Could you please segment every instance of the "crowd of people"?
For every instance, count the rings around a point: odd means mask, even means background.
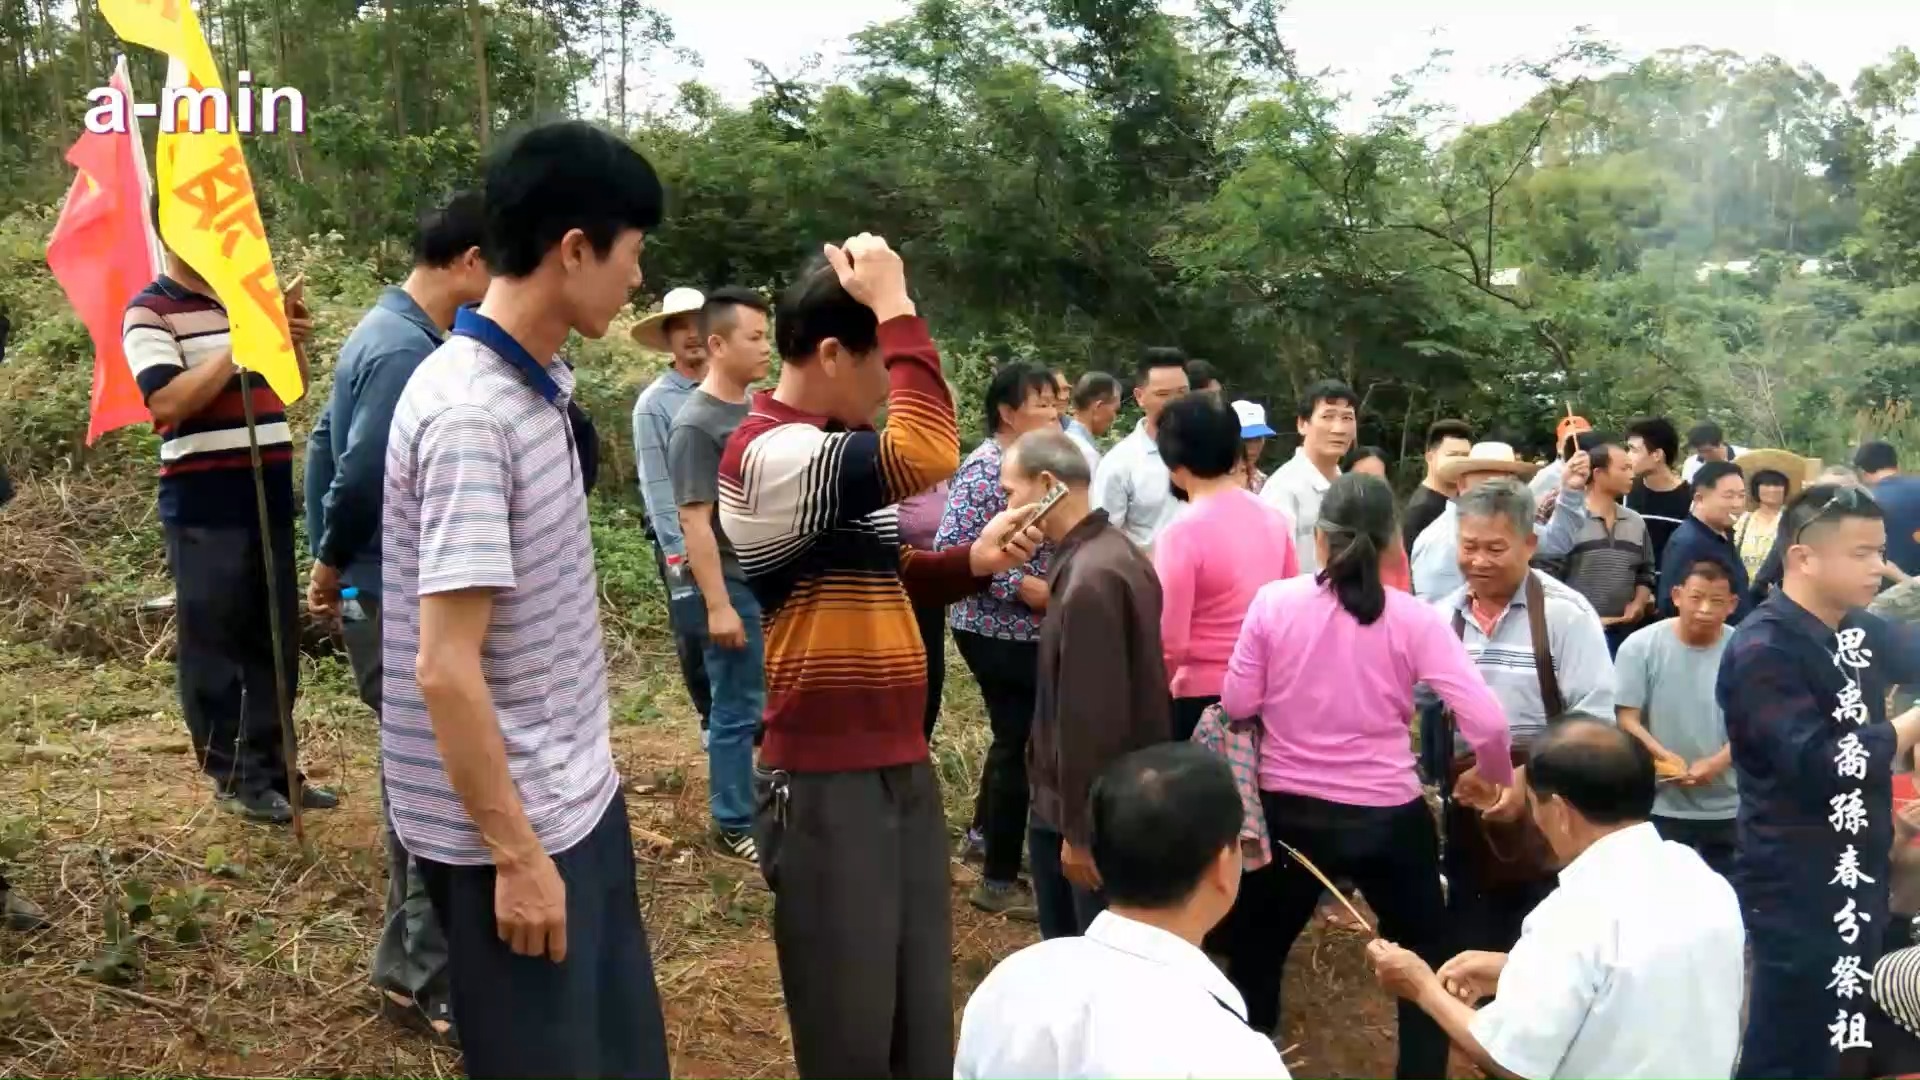
[[[1292,406],[1297,449],[1265,473],[1270,413],[1179,348],[1148,348],[1127,377],[1008,362],[984,388],[978,445],[963,456],[955,401],[898,253],[866,233],[823,248],[774,301],[744,288],[672,289],[632,336],[672,361],[634,403],[631,438],[681,671],[707,756],[711,848],[764,874],[795,1062],[802,1076],[1286,1076],[1277,1042],[1285,958],[1322,905],[1364,896],[1378,984],[1398,999],[1398,1076],[1445,1076],[1451,1050],[1498,1077],[1867,1076],[1920,1045],[1920,956],[1909,928],[1920,811],[1896,810],[1896,774],[1910,774],[1920,715],[1893,692],[1920,679],[1906,575],[1920,571],[1920,487],[1885,443],[1867,443],[1842,477],[1785,451],[1733,448],[1711,423],[1688,435],[1656,416],[1604,433],[1570,411],[1544,464],[1459,419],[1430,426],[1421,485],[1400,505],[1384,451],[1361,444],[1363,400],[1338,379],[1311,383]],[[386,290],[348,338],[307,451],[308,608],[340,622],[361,697],[379,718],[390,888],[372,976],[394,1018],[460,1046],[471,1076],[667,1075],[669,1058],[608,722],[607,672],[587,511],[599,440],[560,351],[570,333],[602,338],[641,285],[641,250],[664,219],[661,182],[641,154],[590,124],[532,128],[490,154],[481,187],[421,216],[410,276]],[[167,271],[128,307],[125,348],[161,436],[160,507],[178,599],[180,696],[196,751],[224,806],[265,823],[338,802],[285,766],[264,554],[287,627],[294,618],[292,436],[273,390],[236,372],[223,308],[191,266],[170,253]],[[989,974],[954,1031],[952,844],[932,763],[948,638],[980,687],[992,734],[960,856],[980,861],[973,906],[1037,924],[1042,939]],[[250,394],[268,497],[265,530],[255,518],[245,396]],[[311,316],[289,303],[303,366]],[[1129,391],[1140,419],[1115,432]]]

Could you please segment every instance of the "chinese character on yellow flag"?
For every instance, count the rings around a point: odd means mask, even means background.
[[[210,120],[195,133],[187,116],[179,116],[168,133],[164,117],[156,151],[156,190],[159,195],[158,227],[168,246],[207,281],[229,313],[234,362],[262,376],[284,403],[296,401],[304,390],[285,315],[284,303],[240,141],[229,125],[218,131]],[[98,0],[100,9],[120,38],[168,54],[187,70],[186,84],[197,90],[222,90],[219,72],[189,0]],[[184,114],[199,99],[188,95],[178,107]]]

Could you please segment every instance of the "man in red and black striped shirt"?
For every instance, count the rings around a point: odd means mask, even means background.
[[[123,320],[123,349],[161,439],[159,507],[176,594],[177,678],[182,707],[202,768],[213,778],[223,806],[257,820],[283,822],[292,818],[276,692],[264,545],[272,544],[289,699],[296,691],[299,587],[295,584],[291,438],[282,401],[261,377],[247,377],[260,448],[269,524],[263,537],[254,491],[242,381],[232,355],[228,314],[205,281],[177,255],[168,251],[166,272],[130,301]],[[305,306],[289,296],[288,315],[303,381],[308,373],[304,344],[312,329]],[[303,803],[310,808],[331,808],[336,797],[322,789],[305,788]]]

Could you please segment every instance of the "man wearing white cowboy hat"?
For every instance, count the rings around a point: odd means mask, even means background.
[[[1458,566],[1458,519],[1453,502],[1416,538],[1408,557],[1416,596],[1432,603],[1465,585]],[[1506,475],[1528,482],[1541,467],[1521,460],[1511,445],[1503,442],[1475,443],[1467,457],[1443,461],[1435,467],[1435,479],[1456,489],[1456,498],[1487,478]],[[1552,519],[1540,536],[1538,555],[1550,557],[1568,552],[1584,517],[1576,507],[1581,499],[1557,500]],[[1585,452],[1578,452],[1564,463],[1560,486],[1567,492],[1583,492],[1591,469]]]
[[[704,377],[707,364],[705,345],[696,326],[705,298],[699,290],[683,287],[668,291],[659,309],[636,323],[631,332],[633,340],[651,351],[671,354],[672,362],[638,397],[632,419],[640,487],[647,514],[648,531],[656,556],[657,568],[670,594],[672,589],[667,570],[669,557],[684,567],[685,549],[667,461],[667,449],[673,418]],[[700,716],[704,745],[712,697],[703,661],[703,641],[698,633],[686,633],[674,628],[677,657],[690,698]]]

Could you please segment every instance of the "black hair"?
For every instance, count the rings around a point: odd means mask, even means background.
[[[1762,486],[1773,486],[1786,489],[1791,487],[1791,482],[1784,472],[1774,469],[1761,469],[1754,473],[1749,482],[1751,490],[1756,493]]]
[[[1432,452],[1448,439],[1459,439],[1472,443],[1474,433],[1472,427],[1463,420],[1457,419],[1441,419],[1432,423],[1427,430],[1425,449]]]
[[[1332,481],[1322,503],[1316,529],[1327,536],[1329,551],[1328,563],[1317,573],[1318,582],[1332,586],[1343,609],[1362,625],[1370,625],[1382,615],[1387,600],[1379,563],[1399,527],[1396,502],[1391,488],[1383,478],[1349,472]]]
[[[1639,437],[1649,452],[1657,450],[1663,452],[1666,466],[1678,468],[1679,462],[1679,436],[1671,421],[1663,417],[1645,417],[1634,421],[1627,426],[1628,438]]]
[[[1205,385],[1223,383],[1219,371],[1212,363],[1202,359],[1194,359],[1186,362],[1185,369],[1191,388],[1196,390]]]
[[[764,296],[756,291],[736,286],[725,286],[705,294],[704,301],[697,315],[697,332],[702,343],[712,334],[727,335],[735,327],[738,308],[747,308],[765,315],[770,312],[770,305]]]
[[[1897,468],[1898,461],[1897,451],[1890,443],[1878,440],[1871,440],[1861,444],[1856,451],[1853,460],[1854,469],[1864,474],[1872,474]]]
[[[1656,776],[1652,755],[1640,741],[1612,724],[1593,719],[1570,718],[1551,725],[1535,739],[1527,765],[1527,782],[1534,798],[1543,801],[1555,794],[1566,800],[1587,822],[1603,826],[1645,821],[1651,815],[1656,793]]]
[[[984,419],[985,435],[991,438],[1003,429],[999,409],[1002,405],[1017,411],[1032,394],[1052,391],[1055,385],[1052,373],[1039,365],[1016,361],[1002,366],[994,372],[984,393]]]
[[[1733,581],[1733,572],[1729,564],[1725,559],[1711,555],[1701,555],[1691,560],[1687,565],[1680,579],[1675,584],[1681,584],[1695,577],[1699,577],[1709,581],[1725,581],[1731,588]]]
[[[445,268],[474,248],[484,246],[487,226],[483,197],[476,191],[463,191],[454,195],[443,205],[425,210],[417,216],[411,251],[415,265],[439,269]]]
[[[1739,466],[1729,461],[1715,461],[1705,462],[1696,471],[1692,480],[1693,493],[1696,498],[1703,493],[1712,491],[1723,480],[1729,476],[1745,476]]]
[[[864,354],[877,347],[878,320],[871,309],[851,296],[841,283],[836,270],[821,256],[814,256],[780,296],[774,312],[776,347],[784,364],[803,363],[813,357],[825,341],[832,339],[854,354]]]
[[[1320,403],[1345,403],[1357,409],[1359,401],[1351,387],[1343,381],[1335,379],[1322,379],[1309,385],[1299,400],[1296,419],[1304,421],[1312,417]]]
[[[1356,445],[1350,449],[1341,461],[1339,467],[1343,472],[1352,470],[1359,462],[1369,459],[1379,460],[1384,466],[1390,466],[1391,462],[1382,448],[1370,445]]]
[[[1229,406],[1210,395],[1189,395],[1168,404],[1159,416],[1156,444],[1163,462],[1169,470],[1184,467],[1200,478],[1215,478],[1228,475],[1242,458],[1243,451],[1238,418]]]
[[[571,229],[584,232],[597,256],[605,259],[622,231],[654,229],[662,220],[664,197],[661,181],[650,163],[633,148],[609,132],[580,120],[537,125],[505,141],[490,154],[483,168],[486,227],[485,258],[492,271],[510,279],[532,275],[548,253]]]
[[[1175,347],[1149,347],[1144,350],[1136,368],[1138,381],[1144,384],[1153,370],[1174,367],[1185,369],[1187,359],[1184,351]]]
[[[1836,484],[1818,484],[1807,487],[1788,503],[1782,514],[1774,553],[1784,556],[1786,548],[1803,540],[1806,532],[1815,527],[1835,524],[1847,518],[1883,520],[1885,515],[1878,503],[1864,489]],[[1784,578],[1784,559],[1780,571]]]
[[[1725,441],[1723,432],[1719,425],[1711,422],[1703,422],[1691,428],[1688,434],[1688,445],[1690,449],[1697,450],[1701,448],[1723,446]]]
[[[1595,472],[1611,468],[1613,453],[1624,453],[1625,449],[1621,442],[1621,437],[1611,433],[1590,431],[1578,433],[1575,440],[1577,448],[1588,453],[1591,466]]]
[[[1237,844],[1245,815],[1230,768],[1221,756],[1189,742],[1167,742],[1132,752],[1105,768],[1092,784],[1088,801],[1092,856],[1109,903],[1151,909],[1168,909],[1187,901],[1222,851]]]
[[[1114,376],[1104,372],[1093,371],[1083,374],[1075,385],[1071,401],[1073,408],[1084,410],[1104,400],[1119,397],[1121,390],[1120,381]]]

